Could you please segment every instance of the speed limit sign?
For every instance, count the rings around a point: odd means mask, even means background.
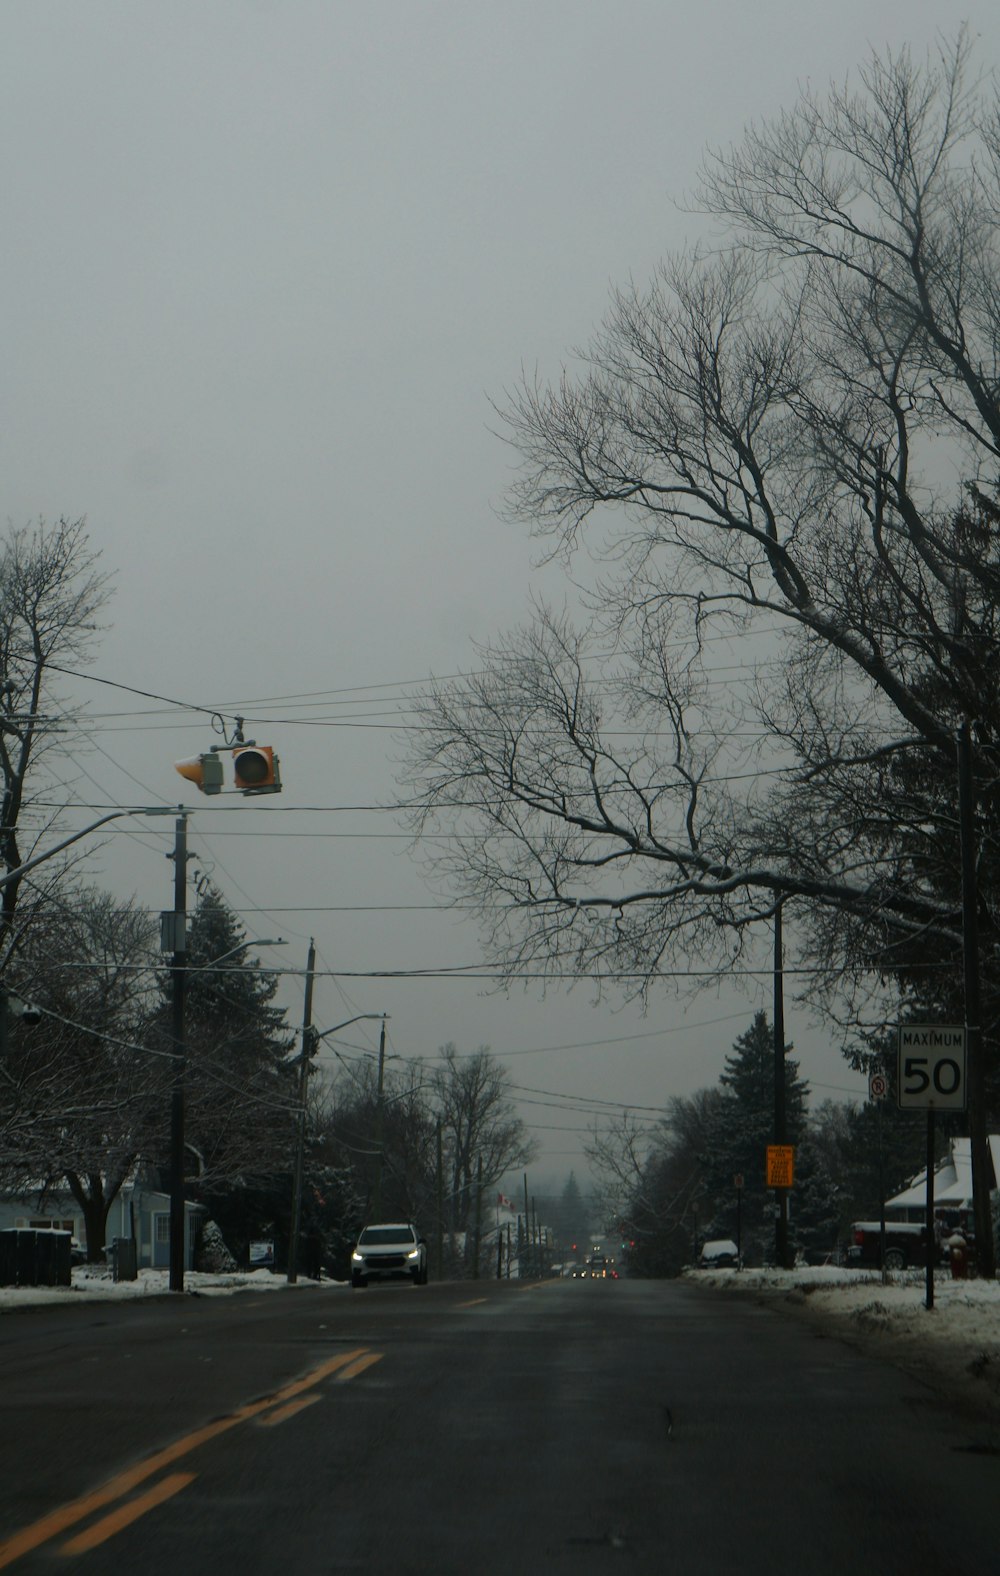
[[[964,1025],[940,1026],[911,1025],[899,1028],[898,1104],[901,1109],[960,1110],[966,1107],[966,1039]]]
[[[888,1079],[885,1073],[880,1071],[870,1073],[869,1080],[869,1099],[874,1102],[885,1100],[888,1091]]]

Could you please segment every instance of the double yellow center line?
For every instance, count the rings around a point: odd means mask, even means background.
[[[346,1382],[379,1361],[383,1355],[362,1347],[335,1356],[265,1399],[250,1403],[192,1432],[143,1461],[117,1475],[96,1490],[59,1507],[0,1543],[0,1570],[92,1516],[96,1512],[130,1495],[134,1489],[209,1441],[256,1417],[269,1426],[281,1423],[321,1397],[309,1393],[325,1379],[337,1373],[339,1382]],[[186,1487],[196,1474],[179,1471],[168,1476],[137,1497],[129,1499],[63,1545],[60,1552],[73,1556],[89,1551]]]

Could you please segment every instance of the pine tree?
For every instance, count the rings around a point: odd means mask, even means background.
[[[574,1253],[574,1248],[582,1257],[586,1247],[589,1229],[589,1213],[574,1172],[570,1172],[554,1211],[554,1225],[558,1238],[559,1249],[565,1255]]]
[[[718,1081],[724,1094],[714,1122],[712,1149],[701,1155],[710,1210],[701,1235],[735,1238],[737,1226],[736,1175],[743,1178],[741,1208],[744,1257],[766,1257],[773,1248],[773,1194],[766,1187],[766,1147],[774,1141],[774,1034],[764,1011],[757,1012],[749,1029],[737,1038]],[[798,1144],[805,1130],[808,1087],[798,1076],[798,1063],[788,1054],[793,1047],[786,1045],[784,1063],[787,1142]]]
[[[221,1187],[253,1187],[258,1179],[291,1173],[297,1091],[290,1053],[295,1035],[287,1030],[283,1010],[272,1004],[279,984],[275,975],[264,972],[250,951],[244,926],[213,887],[207,887],[201,894],[189,927],[185,999],[187,1176],[201,1197],[208,1197]],[[161,1030],[169,1025],[169,1007],[165,1004],[159,1015]],[[160,981],[164,996],[170,998],[170,979]]]

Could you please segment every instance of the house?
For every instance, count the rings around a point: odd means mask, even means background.
[[[136,1238],[138,1268],[169,1268],[169,1195],[153,1186],[138,1173],[124,1184],[112,1204],[107,1218],[106,1243],[110,1245],[116,1238]],[[18,1194],[0,1193],[0,1228],[60,1229],[70,1232],[79,1243],[86,1244],[84,1220],[77,1203],[67,1186],[63,1184],[44,1188],[40,1186]],[[185,1206],[185,1269],[193,1268],[194,1248],[200,1222],[205,1212],[203,1206],[187,1202]]]
[[[960,1217],[962,1225],[971,1226],[973,1202],[971,1148],[969,1138],[953,1138],[950,1144],[949,1154],[936,1167],[934,1177],[934,1214],[954,1214]],[[924,1223],[926,1210],[926,1168],[900,1193],[885,1202],[886,1221]],[[1000,1177],[1000,1135],[989,1135],[994,1189]]]

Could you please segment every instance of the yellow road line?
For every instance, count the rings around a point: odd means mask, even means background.
[[[176,1473],[164,1479],[142,1495],[120,1507],[62,1546],[59,1552],[65,1555],[76,1555],[88,1552],[136,1521],[143,1515],[174,1496],[195,1479],[195,1473]]]
[[[324,1362],[303,1378],[284,1387],[273,1395],[247,1405],[194,1431],[114,1477],[97,1489],[48,1513],[37,1521],[0,1542],[0,1570],[104,1507],[123,1497],[138,1485],[200,1446],[244,1422],[314,1386],[339,1369],[352,1365],[365,1355],[366,1348],[357,1348]]]
[[[381,1360],[383,1353],[369,1353],[359,1357],[347,1367],[343,1368],[336,1378],[338,1383],[346,1382]]]
[[[489,1300],[484,1297],[480,1297],[456,1305],[458,1309],[467,1309],[484,1303]]]
[[[281,1423],[322,1399],[319,1394],[309,1394],[301,1397],[275,1410],[271,1410],[259,1419],[259,1425],[264,1427],[275,1426]]]

